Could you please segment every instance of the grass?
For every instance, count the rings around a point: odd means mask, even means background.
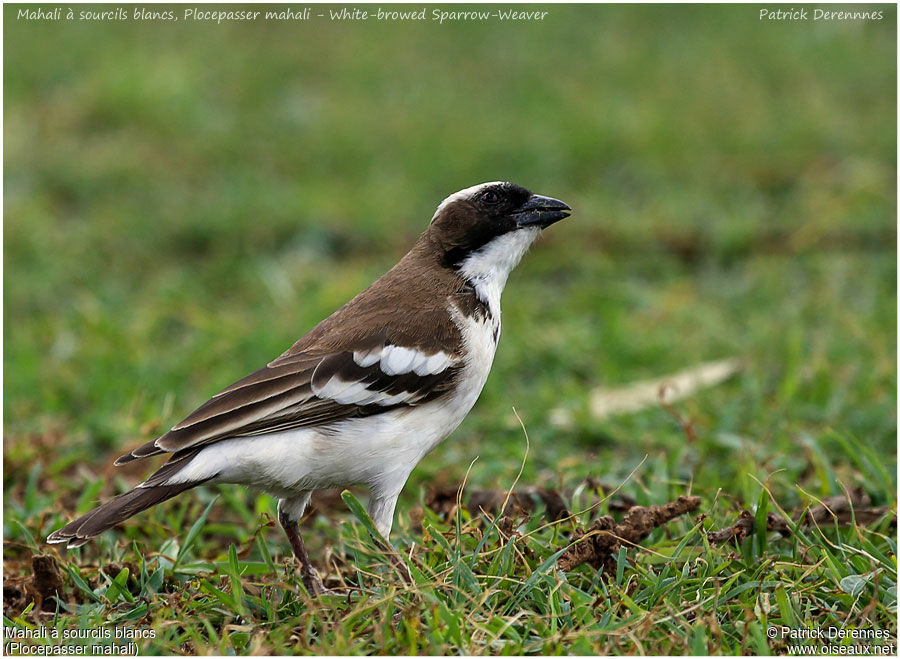
[[[794,511],[861,485],[875,505],[896,506],[896,10],[885,5],[883,21],[764,24],[752,7],[551,7],[547,21],[533,24],[252,24],[24,22],[4,6],[4,623],[66,630],[134,627],[154,635],[137,641],[142,653],[784,654],[787,640],[766,638],[769,625],[880,629],[896,640],[896,531],[887,519],[869,526],[798,528],[791,538],[755,534],[739,545],[709,545],[704,532],[732,525],[741,509]],[[303,531],[319,570],[350,593],[313,602],[304,594],[269,498],[236,488],[202,489],[145,513],[77,551],[51,549],[40,540],[74,514],[137,483],[153,468],[113,469],[114,456],[164,431],[214,392],[262,364],[379,275],[409,247],[442,197],[473,182],[508,178],[572,204],[575,215],[546,233],[510,279],[504,299],[504,333],[490,379],[477,406],[457,432],[417,467],[401,498],[392,539],[413,571],[416,584],[407,590],[343,500],[323,501]],[[610,508],[582,483],[589,474],[648,506],[688,493],[700,496],[702,517],[680,517],[619,558],[615,574],[603,575],[584,565],[564,574],[553,567],[573,532]],[[674,405],[694,437],[662,406],[599,420],[591,413],[590,393],[735,355],[745,361],[739,376]],[[519,484],[555,488],[578,516],[552,525],[542,510],[494,526],[465,510],[441,516],[424,503],[436,487],[509,488],[523,463],[525,440],[514,405],[531,442]],[[24,590],[35,555],[53,555],[64,583],[59,613],[46,615]]]

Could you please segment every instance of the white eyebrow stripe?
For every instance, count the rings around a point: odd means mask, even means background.
[[[473,196],[479,189],[494,185],[505,183],[501,181],[495,181],[475,185],[456,192],[450,195],[441,202],[437,208],[433,217],[432,221],[449,205],[459,200],[468,198]]]

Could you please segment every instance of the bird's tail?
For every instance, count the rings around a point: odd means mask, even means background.
[[[212,477],[206,479],[183,482],[169,483],[169,480],[188,464],[204,447],[195,447],[190,449],[177,452],[163,465],[145,481],[132,490],[112,499],[49,535],[47,539],[47,543],[67,543],[68,548],[80,547],[101,533],[138,513],[175,496],[184,491],[209,481]]]
[[[130,517],[199,484],[197,481],[169,485],[139,486],[129,492],[119,495],[49,535],[47,539],[47,543],[67,543],[67,548],[72,548],[82,546],[101,533]]]

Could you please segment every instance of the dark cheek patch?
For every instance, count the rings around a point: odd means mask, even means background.
[[[493,239],[515,229],[515,221],[508,215],[497,217],[479,219],[474,226],[470,225],[466,230],[459,235],[455,244],[445,251],[443,261],[445,267],[457,269],[469,255],[485,246]]]

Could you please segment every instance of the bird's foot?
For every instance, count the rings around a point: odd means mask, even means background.
[[[316,571],[311,565],[305,564],[301,564],[300,568],[303,584],[310,596],[315,597],[326,595],[341,595],[338,591],[332,590],[325,587],[323,582]]]

